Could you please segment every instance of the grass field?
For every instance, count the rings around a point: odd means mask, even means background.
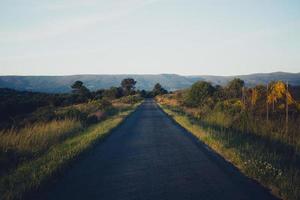
[[[224,127],[211,126],[192,118],[183,112],[179,112],[175,107],[164,105],[160,105],[164,111],[183,127],[193,134],[200,140],[207,144],[214,150],[236,166],[244,173],[248,176],[255,179],[272,190],[274,194],[286,199],[296,200],[300,198],[300,180],[299,155],[290,152],[290,147],[275,141],[265,140],[264,138],[254,134],[238,133]]]
[[[28,193],[35,190],[45,183],[56,174],[60,172],[82,153],[86,151],[90,148],[97,142],[106,136],[110,131],[121,123],[139,104],[137,104],[122,109],[123,111],[109,117],[105,120],[82,130],[76,121],[71,121],[51,122],[45,128],[41,125],[35,125],[34,127],[22,129],[25,133],[17,135],[4,133],[2,133],[2,147],[19,149],[23,152],[30,151],[45,152],[36,156],[32,159],[27,160],[19,165],[9,173],[1,177],[0,182],[0,199],[20,199]],[[68,137],[65,136],[75,132],[78,132]],[[42,128],[43,128],[43,131],[37,131]],[[30,148],[32,144],[34,148]]]
[[[63,120],[56,120],[46,123],[42,123],[40,122],[33,125],[25,127],[19,130],[11,129],[0,132],[0,145],[5,151],[14,150],[18,152],[31,153],[37,153],[48,149],[52,145],[56,143],[64,138],[68,137],[72,134],[82,130],[81,125],[79,121],[74,119],[67,119]]]

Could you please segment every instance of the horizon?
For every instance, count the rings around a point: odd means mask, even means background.
[[[181,200],[185,198],[196,200],[207,197],[213,199],[271,199],[300,200],[300,41],[300,0],[40,0],[0,0],[0,199],[92,199],[164,199]]]
[[[121,75],[119,76],[130,75],[128,76],[132,75],[134,76],[139,75],[143,76],[144,75],[154,75],[152,76],[159,75],[169,75],[188,76],[214,76],[227,77],[244,76],[262,74],[274,74],[278,73],[291,74],[299,74],[300,72],[300,71],[296,72],[278,71],[274,71],[272,72],[261,72],[255,73],[241,74],[223,75],[205,74],[186,74],[168,73],[152,73],[146,74],[148,73],[139,73],[133,74],[135,73],[114,74],[101,74],[97,73],[93,74],[92,73],[80,74],[35,74],[37,75],[25,74],[18,75],[12,74],[0,74],[0,77],[10,76],[14,76],[19,77],[17,76],[23,77],[21,76],[27,77],[25,76],[41,77],[45,77],[66,76],[88,76],[99,75],[116,76]]]
[[[108,2],[91,0],[87,1],[80,0],[46,1],[39,2],[32,0],[24,2],[17,0],[13,1],[3,0],[0,5],[0,74],[29,75],[113,74],[159,74],[168,73],[184,75],[196,75],[203,74],[232,76],[238,74],[268,73],[276,71],[287,71],[293,73],[299,72],[300,66],[300,59],[298,55],[300,51],[300,2],[292,0],[283,1],[257,0],[227,0],[223,1],[213,0],[190,0],[186,1],[178,0],[113,0]]]

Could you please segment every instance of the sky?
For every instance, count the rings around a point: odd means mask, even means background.
[[[187,75],[232,75],[256,73],[265,73],[277,71],[300,72],[300,0],[294,0],[0,0],[0,75],[59,75],[82,74],[154,74],[167,73]]]

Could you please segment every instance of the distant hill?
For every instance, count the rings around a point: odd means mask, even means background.
[[[300,85],[300,73],[296,73],[274,72],[276,73],[255,74],[234,76],[184,76],[173,74],[143,75],[133,75],[129,74],[115,75],[82,75],[60,76],[0,76],[0,88],[9,88],[18,90],[57,93],[68,92],[71,90],[70,85],[77,80],[81,80],[89,89],[94,90],[102,88],[108,88],[114,86],[119,86],[122,80],[129,77],[134,78],[137,82],[137,88],[149,90],[152,89],[155,83],[159,83],[168,90],[174,90],[186,88],[193,84],[195,82],[201,80],[209,81],[215,84],[223,85],[235,77],[239,77],[245,81],[247,85],[264,84],[273,80],[280,80],[287,81],[293,85]]]
[[[245,81],[246,85],[251,86],[259,84],[266,84],[272,81],[274,81],[281,80],[289,83],[289,84],[297,86],[300,85],[300,73],[293,73],[279,72],[275,72],[273,73],[259,73],[246,75],[226,76],[190,76],[190,78],[197,79],[195,80],[200,79],[214,83],[214,84],[225,85],[226,83],[234,78],[239,78]]]

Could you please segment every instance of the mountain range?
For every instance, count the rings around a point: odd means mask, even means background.
[[[251,86],[258,84],[265,84],[271,81],[281,80],[287,82],[292,85],[300,85],[300,73],[275,72],[273,73],[261,73],[245,75],[229,76],[216,76],[206,75],[186,76],[174,74],[159,74],[147,75],[139,74],[141,75],[133,74],[109,75],[79,75],[57,76],[0,76],[0,88],[8,88],[25,91],[45,92],[54,93],[62,93],[71,91],[70,86],[77,80],[81,81],[91,90],[95,90],[103,88],[108,88],[114,86],[120,86],[121,81],[125,78],[133,78],[137,81],[136,88],[139,89],[151,90],[156,83],[159,83],[168,90],[174,90],[186,88],[190,86],[197,81],[201,80],[210,82],[214,84],[223,85],[234,78],[240,78],[245,81],[246,85]]]

